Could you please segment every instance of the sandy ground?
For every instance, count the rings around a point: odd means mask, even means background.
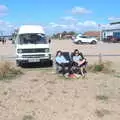
[[[31,68],[33,69],[27,68],[23,69],[24,75],[12,80],[4,81],[0,81],[0,120],[120,120],[120,61],[120,56],[116,57],[102,57],[103,60],[107,60],[112,61],[113,65],[112,66],[117,72],[113,74],[93,73],[88,73],[85,79],[80,78],[78,79],[66,79],[61,76],[56,74],[54,68]],[[53,40],[51,44],[51,49],[54,57],[57,50],[72,51],[77,48],[86,55],[100,54],[120,54],[120,44],[115,44],[99,43],[96,45],[74,45],[71,41],[67,40],[63,41],[59,41]],[[0,51],[1,59],[7,59],[8,57],[15,57],[15,49],[14,45],[9,42],[5,45],[0,44]],[[93,62],[98,62],[98,57],[90,57],[86,56],[90,64],[95,63]],[[14,58],[9,59],[13,61]]]

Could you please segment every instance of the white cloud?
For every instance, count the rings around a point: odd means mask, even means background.
[[[120,17],[110,17],[107,19],[111,21],[115,21],[119,20],[120,22]]]
[[[63,24],[59,24],[52,22],[48,24],[50,25],[48,26],[51,26],[53,28],[60,27],[65,28],[67,26]]]
[[[46,32],[50,34],[51,32],[53,34],[54,33],[66,31],[74,31],[82,33],[83,32],[91,30],[98,30],[99,29],[98,25],[95,21],[91,21],[87,20],[88,21],[81,22],[79,21],[76,23],[73,22],[72,24],[66,24],[68,23],[64,24],[66,23],[63,24],[59,23],[55,23],[53,22],[48,24],[45,28]]]
[[[7,14],[8,10],[7,6],[4,5],[0,5],[0,16],[3,16]]]
[[[1,34],[5,35],[10,34],[12,31],[13,33],[13,31],[15,28],[15,26],[8,22],[1,20],[0,21],[0,36]]]
[[[83,22],[84,27],[85,26],[89,26],[96,27],[98,24],[94,21],[87,21]]]
[[[67,17],[62,17],[61,20],[69,22],[76,22],[77,20],[77,19],[71,16],[65,16]]]
[[[59,25],[53,22],[52,22],[48,24],[52,27],[57,27]]]
[[[90,31],[94,30],[98,30],[99,29],[98,24],[94,21],[90,21],[89,20],[82,22],[78,22],[76,26],[78,29],[78,31],[83,32],[88,31],[92,30]]]
[[[92,13],[92,11],[82,7],[73,7],[71,11],[73,15],[74,14],[87,14]]]

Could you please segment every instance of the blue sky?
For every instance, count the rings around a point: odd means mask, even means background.
[[[44,26],[45,30],[50,33],[59,32],[65,30],[69,31],[72,30],[79,32],[83,32],[89,30],[94,30],[99,29],[97,24],[105,25],[112,21],[116,20],[120,20],[120,16],[119,9],[120,1],[118,0],[113,0],[115,1],[109,0],[0,0],[0,30],[9,31],[13,30],[12,29],[24,24],[39,24],[43,26]]]

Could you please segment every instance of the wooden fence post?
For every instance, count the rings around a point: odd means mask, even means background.
[[[98,63],[101,64],[102,64],[102,55],[103,54],[99,53],[98,58]]]

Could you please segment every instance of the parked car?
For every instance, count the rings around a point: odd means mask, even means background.
[[[81,35],[77,35],[79,36],[76,36],[73,40],[74,43],[79,44],[87,43],[90,44],[97,44],[98,40],[94,37],[90,37]]]
[[[119,37],[111,36],[107,36],[107,38],[104,38],[103,41],[106,42],[112,43],[116,43],[120,42],[120,38]]]

